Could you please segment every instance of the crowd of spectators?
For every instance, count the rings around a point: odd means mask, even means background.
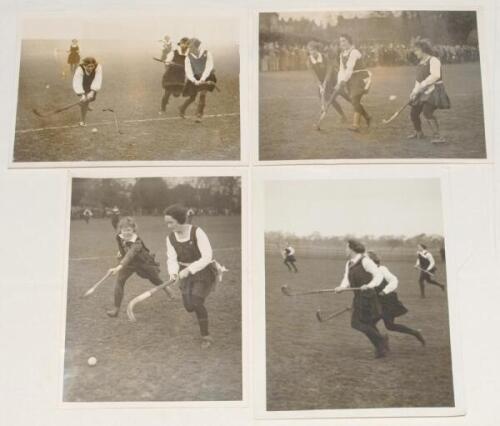
[[[260,72],[303,70],[307,69],[307,61],[308,55],[307,46],[294,43],[288,43],[273,41],[260,44]],[[361,43],[356,47],[362,52],[365,67],[411,65],[416,62],[412,52],[411,46],[399,43]],[[476,46],[462,45],[434,45],[435,55],[445,64],[471,62],[479,61],[479,50]],[[326,55],[331,58],[338,58],[339,53],[338,48],[335,44],[324,44],[323,49]]]

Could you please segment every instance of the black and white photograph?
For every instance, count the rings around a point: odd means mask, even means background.
[[[474,10],[449,11],[415,10],[366,10],[348,11],[320,10],[316,11],[265,12],[259,13],[259,161],[408,159],[415,160],[466,160],[487,158],[480,44],[479,14]]]
[[[74,178],[72,182],[67,286],[63,402],[167,402],[242,401],[242,347],[241,178],[232,176],[206,177]]]
[[[452,364],[448,295],[449,288],[440,178],[418,178],[265,180],[262,211],[265,252],[265,317],[266,412],[310,412],[325,410],[356,410],[360,416],[365,409],[455,409],[457,401]],[[412,415],[407,411],[399,411],[402,416]]]
[[[29,16],[22,21],[16,129],[12,157],[13,164],[29,163],[37,165],[45,163],[135,161],[240,161],[240,16],[201,9],[190,14],[159,10],[154,13],[85,13],[68,16]]]

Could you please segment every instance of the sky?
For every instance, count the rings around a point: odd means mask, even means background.
[[[205,45],[230,45],[239,44],[239,20],[228,15],[220,17],[192,16],[163,16],[159,14],[137,14],[133,16],[126,14],[120,15],[107,13],[102,13],[94,15],[68,16],[64,17],[59,15],[49,16],[26,17],[22,23],[22,39],[65,39],[70,40],[74,38],[81,40],[85,39],[112,40],[161,40],[167,33],[175,43],[184,36],[199,38]]]
[[[360,237],[366,235],[380,236],[385,235],[401,235],[409,237],[423,233],[430,234],[444,235],[442,212],[440,184],[438,179],[405,179],[375,180],[269,181],[265,183],[265,232],[274,231],[288,232],[300,236],[306,236],[318,231],[323,236],[342,236],[350,234]]]

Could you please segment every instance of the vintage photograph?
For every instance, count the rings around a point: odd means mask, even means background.
[[[239,79],[240,61],[239,44],[240,24],[238,16],[206,14],[201,12],[182,16],[161,13],[146,15],[103,14],[68,17],[40,17],[24,18],[22,26],[16,130],[12,162],[17,163],[104,161],[155,161],[240,160],[240,96]]]
[[[242,401],[242,344],[241,177],[224,176],[220,177],[156,177],[120,179],[73,178],[72,183],[66,318],[63,402],[206,401]]]
[[[269,161],[294,160],[410,159],[487,159],[477,11],[404,11],[332,11],[259,13],[259,159]]]
[[[291,180],[268,180],[264,182],[263,230],[265,234],[265,256],[266,412],[312,410],[415,408],[454,408],[456,403],[451,356],[445,241],[440,178],[388,179]]]

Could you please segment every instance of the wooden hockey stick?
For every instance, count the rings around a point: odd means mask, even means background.
[[[86,291],[82,297],[87,297],[93,293],[97,288],[99,286],[111,276],[112,274],[111,270],[108,270],[106,274],[97,282],[90,288]]]
[[[136,318],[133,311],[135,306],[139,303],[149,298],[157,292],[161,290],[165,289],[169,286],[175,283],[177,281],[172,279],[141,294],[137,296],[129,302],[126,312],[128,317],[130,321],[135,322]]]

